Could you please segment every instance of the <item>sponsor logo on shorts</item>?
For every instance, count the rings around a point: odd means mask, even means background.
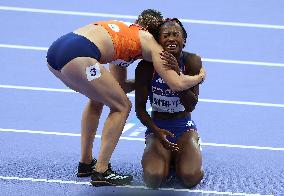
[[[192,127],[190,126],[194,126],[196,125],[192,122],[194,121],[188,121],[187,124],[187,126]]]

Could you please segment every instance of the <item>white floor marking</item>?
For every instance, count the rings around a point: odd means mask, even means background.
[[[125,19],[129,19],[133,20],[137,19],[137,16],[131,15],[114,14],[102,13],[86,12],[72,11],[58,10],[46,9],[28,8],[18,7],[4,6],[0,6],[0,10],[7,11],[27,12],[34,13],[54,14],[71,15],[86,16],[99,17],[116,18]],[[232,26],[242,27],[259,28],[276,29],[283,30],[284,26],[282,25],[261,24],[251,23],[232,22],[224,21],[218,21],[204,20],[200,20],[186,19],[180,18],[181,22],[185,23],[198,24],[211,25]]]
[[[245,145],[225,144],[221,144],[213,143],[201,142],[201,145],[204,146],[219,147],[234,148],[249,149],[260,150],[279,151],[284,151],[284,148],[280,147],[273,147],[253,146]],[[37,134],[48,135],[67,136],[79,137],[81,136],[80,134],[61,132],[54,132],[42,131],[26,130],[10,129],[4,128],[0,128],[0,132],[18,133]],[[121,136],[120,139],[121,140],[136,141],[140,141],[144,142],[145,140],[144,138],[130,137]],[[101,138],[101,135],[97,135],[94,137],[98,138]]]
[[[25,181],[36,182],[51,183],[64,184],[81,185],[85,185],[90,186],[92,185],[88,182],[69,181],[63,180],[44,179],[28,178],[24,178],[12,176],[0,176],[0,180],[8,180]],[[237,196],[235,195],[244,196],[248,195],[253,196],[269,196],[271,195],[254,194],[244,193],[224,192],[212,191],[206,190],[202,190],[194,189],[196,190],[184,189],[164,188],[160,188],[157,190],[168,191],[184,192],[193,193],[209,194],[224,195],[232,195]],[[129,186],[115,186],[121,188],[141,189],[150,189],[144,186],[133,186],[127,185]]]
[[[263,62],[259,61],[250,61],[236,60],[220,59],[206,58],[202,58],[202,61],[205,62],[221,63],[236,64],[256,65],[259,66],[277,67],[284,67],[284,63]],[[19,49],[35,50],[42,51],[46,51],[49,49],[46,47],[40,47],[32,46],[18,45],[4,44],[0,44],[0,48],[4,48]]]

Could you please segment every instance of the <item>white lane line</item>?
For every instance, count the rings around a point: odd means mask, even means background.
[[[202,58],[202,61],[204,62],[219,63],[232,64],[236,64],[255,65],[262,66],[275,67],[284,67],[284,63],[265,62],[257,61],[251,61],[233,60],[222,59],[206,58]],[[46,47],[40,47],[32,46],[20,45],[4,44],[0,44],[0,48],[5,48],[18,49],[35,50],[42,51],[46,51],[49,49]]]
[[[0,179],[3,180],[11,180],[22,181],[39,182],[50,183],[67,184],[78,185],[82,185],[93,186],[89,183],[91,182],[85,182],[71,181],[61,180],[55,179],[57,180],[51,179],[43,179],[29,178],[31,177],[26,178],[11,176],[0,176]],[[167,191],[183,192],[194,193],[208,194],[225,195],[232,195],[237,196],[235,195],[244,196],[248,195],[253,196],[272,196],[270,195],[254,194],[248,193],[244,193],[226,192],[222,192],[206,190],[202,190],[194,189],[196,190],[184,189],[164,188],[160,188],[156,190]],[[140,189],[148,189],[150,188],[143,186],[132,186],[129,185],[125,186],[115,186],[121,188]],[[151,190],[153,190],[154,189],[149,189]]]
[[[114,14],[102,13],[87,12],[71,11],[47,9],[28,8],[18,7],[4,6],[0,6],[0,10],[7,11],[29,12],[35,13],[54,14],[70,15],[85,16],[99,17],[114,18],[126,19],[130,19],[134,20],[137,19],[137,16],[131,15]],[[224,21],[220,21],[200,20],[186,19],[180,18],[181,22],[187,23],[198,24],[212,25],[233,26],[244,27],[257,28],[278,29],[283,30],[284,26],[282,25],[261,24],[251,23],[230,22]]]
[[[240,145],[224,144],[211,143],[201,142],[202,147],[203,146],[220,147],[234,148],[249,149],[262,150],[279,151],[284,151],[284,148],[270,147],[253,146]]]
[[[35,50],[43,51],[47,51],[49,49],[46,47],[40,47],[32,46],[20,45],[4,44],[0,44],[0,48],[5,48],[20,49]]]
[[[0,85],[0,88],[9,89],[25,90],[40,91],[54,92],[71,93],[79,93],[70,89],[60,89],[52,88],[36,87],[25,86],[9,85]],[[128,93],[127,96],[130,97],[135,97],[135,95],[130,93]]]
[[[70,15],[79,16],[86,16],[97,17],[116,18],[130,19],[134,20],[137,19],[137,16],[131,15],[112,14],[104,13],[86,12],[75,11],[59,10],[44,9],[32,8],[15,7],[7,6],[0,6],[0,10],[6,11],[10,11],[27,12],[35,13],[54,14]]]
[[[284,64],[282,63],[265,62],[255,61],[249,61],[233,60],[218,59],[206,58],[202,58],[202,61],[205,62],[222,63],[232,64],[236,64],[253,65],[263,66],[274,67],[284,67]]]
[[[70,89],[58,89],[52,88],[36,87],[24,86],[8,85],[0,85],[0,88],[9,89],[25,90],[40,91],[55,92],[72,93],[77,93],[77,92]]]
[[[65,136],[80,137],[81,135],[81,134],[61,132],[55,132],[41,131],[29,130],[23,129],[25,130],[12,129],[0,128],[0,132],[5,132],[22,133],[32,134],[49,135]]]
[[[215,103],[228,104],[245,105],[257,106],[272,107],[277,107],[284,108],[284,104],[265,103],[257,102],[238,101],[228,100],[223,100],[207,99],[199,99],[200,102]]]
[[[201,142],[202,147],[203,146],[220,147],[232,148],[251,149],[260,150],[279,151],[284,151],[284,148],[277,147],[273,147],[253,146],[243,145],[225,144],[209,143],[205,142]],[[0,128],[0,132],[19,133],[38,134],[47,135],[66,136],[79,137],[81,136],[80,134],[61,132],[54,132],[42,131],[26,130],[10,129],[4,128]],[[121,140],[136,141],[140,141],[145,142],[145,139],[143,138],[131,137],[125,137],[124,136],[120,137]],[[101,138],[101,135],[97,135],[94,137],[98,138]]]
[[[51,183],[68,184],[85,185],[92,185],[88,182],[84,182],[70,181],[59,180],[45,179],[26,178],[17,177],[5,176],[0,176],[0,179],[5,180],[14,180],[23,181],[40,182]]]
[[[264,195],[258,194],[246,193],[242,193],[226,192],[211,191],[205,190],[201,190],[195,189],[197,190],[183,189],[166,188],[160,188],[157,190],[169,191],[184,192],[195,193],[208,194],[225,195],[230,195],[237,196],[235,195],[242,196],[274,196],[272,195]],[[124,187],[129,188],[150,189],[144,186],[124,186]]]
[[[238,101],[230,100],[225,100],[207,99],[199,99],[200,102],[213,103],[228,104],[245,105],[258,106],[271,107],[275,107],[284,108],[284,104],[265,103],[259,102]],[[70,89],[61,89],[49,88],[35,87],[25,86],[7,85],[0,85],[0,88],[9,89],[25,90],[40,91],[54,92],[73,93],[78,93]],[[130,97],[135,97],[135,94],[131,93],[128,93],[127,96]],[[148,111],[151,111],[151,108],[148,108]]]
[[[130,129],[136,125],[133,123],[126,123],[122,132],[122,134],[129,130]]]

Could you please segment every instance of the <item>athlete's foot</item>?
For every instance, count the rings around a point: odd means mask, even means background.
[[[129,175],[119,174],[115,172],[110,168],[108,168],[105,172],[101,173],[94,170],[91,176],[91,184],[94,186],[111,186],[124,185],[131,184],[129,183],[133,180],[133,176]]]
[[[95,158],[91,161],[91,163],[90,164],[86,164],[86,163],[79,162],[78,166],[77,177],[87,177],[91,176],[92,173],[94,168],[97,161]]]

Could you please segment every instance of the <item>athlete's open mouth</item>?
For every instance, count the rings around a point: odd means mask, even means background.
[[[176,49],[177,47],[177,45],[175,44],[170,44],[166,46],[168,47],[166,48],[173,50],[171,49]]]

